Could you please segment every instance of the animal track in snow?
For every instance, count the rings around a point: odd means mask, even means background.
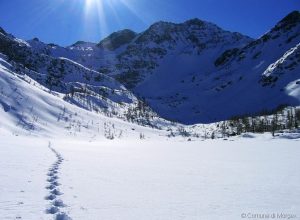
[[[49,171],[47,174],[47,180],[48,184],[45,188],[49,191],[49,195],[48,195],[44,198],[50,202],[50,203],[46,210],[46,213],[54,216],[54,220],[72,220],[66,213],[62,212],[61,213],[61,208],[65,207],[66,206],[63,201],[59,198],[63,193],[59,190],[58,186],[60,185],[59,180],[58,172],[60,168],[60,166],[64,160],[62,156],[53,148],[51,147],[51,143],[49,143],[48,147],[55,155],[57,160],[55,162],[49,169]]]

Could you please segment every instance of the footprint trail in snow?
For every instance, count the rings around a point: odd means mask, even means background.
[[[60,166],[64,160],[62,156],[55,149],[51,147],[51,143],[49,143],[48,147],[55,155],[57,159],[54,164],[50,167],[48,174],[47,173],[48,178],[47,180],[48,184],[46,188],[49,192],[49,194],[44,199],[49,200],[50,204],[47,208],[46,211],[47,214],[50,214],[54,216],[54,220],[71,220],[71,218],[65,213],[61,211],[62,208],[66,206],[62,200],[61,201],[60,197],[63,193],[59,190],[59,184],[60,186],[58,172],[59,172]]]

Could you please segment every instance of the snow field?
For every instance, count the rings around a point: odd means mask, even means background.
[[[88,142],[77,140],[51,140],[52,151],[48,147],[48,140],[40,139],[3,136],[0,141],[1,162],[0,203],[0,213],[1,219],[84,219],[91,220],[96,219],[121,220],[148,219],[166,220],[181,219],[241,219],[241,213],[293,213],[299,216],[300,204],[300,180],[299,165],[300,149],[298,140],[274,139],[267,137],[233,139],[229,141],[215,140],[192,142],[168,141],[163,140],[153,141],[104,141]],[[55,195],[55,198],[49,200],[48,195]]]

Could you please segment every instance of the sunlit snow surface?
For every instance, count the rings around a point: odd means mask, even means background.
[[[208,131],[215,131],[216,124],[183,127],[197,133],[199,137],[191,136],[191,142],[187,142],[188,137],[166,137],[178,129],[181,125],[158,120],[163,130],[159,130],[140,126],[115,118],[111,118],[91,112],[63,100],[63,94],[50,91],[26,75],[15,73],[3,55],[0,56],[0,219],[55,220],[197,220],[237,220],[242,219],[242,214],[265,214],[278,213],[295,215],[300,219],[300,178],[299,165],[300,161],[299,134],[284,134],[273,139],[270,134],[258,135],[249,134],[227,140],[201,140]],[[181,91],[185,94],[192,94],[190,100],[199,104],[199,99],[210,114],[200,116],[209,118],[211,114],[220,115],[226,112],[226,106],[231,106],[236,114],[257,106],[275,107],[290,98],[290,103],[299,104],[299,68],[287,68],[286,77],[279,80],[280,84],[273,89],[271,83],[264,88],[258,83],[262,75],[276,78],[283,76],[280,67],[290,67],[292,58],[296,59],[299,53],[299,45],[285,54],[274,53],[274,43],[264,43],[265,50],[261,60],[252,59],[254,51],[249,52],[249,59],[245,59],[244,71],[255,68],[256,74],[245,74],[244,84],[235,82],[233,90],[224,90],[221,97],[218,92],[210,93],[211,85],[217,86],[213,74],[200,84],[205,90],[190,90],[192,84],[181,83],[182,75],[186,70],[178,60],[185,60],[191,77],[195,73],[202,78],[207,71],[200,71],[200,66],[194,64],[198,61],[199,55],[190,57],[183,53],[179,57],[167,56],[151,76],[137,89],[144,93],[155,91],[155,96],[161,95],[167,99],[158,99],[154,106],[158,106],[167,100],[169,95]],[[185,109],[192,109],[192,102],[187,102],[182,110],[183,115],[166,108],[168,114],[174,113],[194,120],[195,115]],[[208,59],[207,55],[214,54],[216,50],[210,50],[202,56],[204,64]],[[231,75],[224,69],[222,73],[225,81],[230,80]],[[206,100],[212,100],[225,108],[219,108]],[[237,71],[233,75],[236,82],[241,74]],[[165,90],[166,82],[174,87],[170,90]],[[55,54],[60,57],[65,48]],[[264,73],[269,63],[275,63]],[[117,104],[116,111],[123,111]],[[171,65],[174,71],[166,71]],[[108,88],[117,88],[107,83]],[[284,51],[291,48],[286,44]],[[18,39],[18,44],[26,44]],[[89,62],[98,61],[97,57]],[[235,101],[230,105],[227,100]],[[233,69],[238,65],[233,62]],[[64,59],[72,66],[71,61]],[[209,121],[216,121],[212,117]],[[79,68],[84,67],[73,64]]]
[[[0,177],[0,213],[1,219],[54,219],[56,214],[46,213],[52,202],[44,198],[50,194],[46,188],[49,184],[49,170],[58,159],[48,147],[48,141],[63,159],[57,171],[57,181],[60,185],[55,188],[62,194],[56,197],[65,205],[59,208],[57,213],[63,213],[73,219],[140,220],[214,219],[241,219],[241,213],[290,213],[300,216],[300,178],[299,165],[300,151],[298,139],[273,139],[267,135],[250,138],[240,138],[226,141],[222,140],[188,142],[159,140],[145,141],[102,141],[90,142],[71,140],[53,140],[17,137],[9,135],[1,135],[0,144]]]

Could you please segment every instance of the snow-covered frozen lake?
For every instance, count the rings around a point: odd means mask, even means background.
[[[49,219],[56,219],[56,214],[63,213],[58,219],[68,219],[67,216],[74,220],[168,220],[231,219],[242,219],[242,213],[279,213],[294,214],[300,217],[300,174],[299,170],[300,158],[299,140],[293,140],[261,138],[250,139],[244,138],[231,141],[213,140],[192,142],[168,141],[164,140],[156,141],[104,141],[100,142],[68,141],[51,140],[52,151],[48,146],[48,140],[42,139],[14,137],[0,139],[0,219],[24,219],[28,220]]]

